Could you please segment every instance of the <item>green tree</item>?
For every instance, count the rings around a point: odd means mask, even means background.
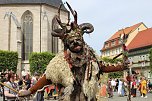
[[[119,72],[112,72],[108,74],[108,77],[111,78],[121,78],[123,76],[123,72],[121,71],[117,71]]]
[[[55,55],[55,54],[47,52],[37,53],[38,52],[34,52],[30,54],[29,63],[30,61],[30,70],[31,74],[36,73],[34,72],[44,73],[45,70],[47,65],[49,64],[50,60],[52,60],[52,59]]]

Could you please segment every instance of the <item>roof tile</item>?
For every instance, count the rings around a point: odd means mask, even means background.
[[[137,48],[139,48],[147,46],[152,45],[152,28],[148,28],[148,29],[141,31],[140,31],[130,43],[127,47],[129,50]]]
[[[117,31],[110,39],[107,40],[109,41],[113,39],[117,38],[121,35],[119,34],[125,34],[123,33],[128,34],[136,29],[139,25],[144,24],[142,23],[142,22],[129,27],[126,27],[125,29]]]
[[[118,42],[118,38],[119,38],[121,34],[128,34],[136,29],[142,24],[143,24],[143,22],[139,22],[141,23],[138,23],[132,26],[128,27],[127,27],[124,29],[118,31],[114,34],[112,34],[114,35],[105,42],[108,42],[109,44],[110,41],[116,39]],[[104,50],[107,49],[112,48],[111,46],[107,48],[106,48],[103,46],[104,47],[100,50]],[[117,43],[114,47],[118,46],[120,44]]]

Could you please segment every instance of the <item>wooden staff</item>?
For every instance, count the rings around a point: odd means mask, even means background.
[[[127,56],[128,51],[126,46],[125,43],[127,39],[127,35],[124,33],[124,29],[122,29],[123,33],[122,39],[120,34],[120,38],[122,43],[122,49],[123,53],[122,51],[123,55],[122,53],[123,57],[123,65],[126,67],[130,67],[127,65],[129,64],[125,62],[128,61],[128,54]],[[128,82],[128,88],[129,92],[128,96],[127,101],[131,101],[131,80],[129,79],[127,80]],[[129,70],[128,72],[128,76],[130,79],[131,76],[131,74]]]
[[[112,59],[114,60],[120,56],[124,54],[122,53],[119,54]]]
[[[19,94],[19,92],[13,88],[8,86],[9,85],[3,84],[5,83],[0,82],[0,84],[10,89],[18,94]]]

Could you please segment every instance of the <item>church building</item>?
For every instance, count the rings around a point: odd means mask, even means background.
[[[54,28],[59,26],[53,26],[54,22],[53,17],[58,14],[58,9],[60,5],[62,2],[62,0],[0,0],[0,50],[17,51],[18,53],[18,64],[17,69],[20,73],[22,69],[29,70],[29,54],[32,52],[44,52],[48,51],[49,52],[56,53],[62,49],[62,44],[60,40],[58,38],[52,37],[51,33]],[[63,5],[60,12],[61,21],[67,23],[69,18],[69,13],[66,8]]]

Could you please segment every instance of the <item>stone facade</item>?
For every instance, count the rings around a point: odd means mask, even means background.
[[[51,33],[52,29],[52,20],[55,14],[56,15],[58,13],[58,9],[59,8],[48,5],[42,4],[41,5],[39,4],[11,4],[7,5],[0,5],[0,24],[1,22],[0,31],[0,50],[7,50],[14,51],[18,51],[20,60],[19,63],[22,63],[22,67],[21,65],[17,65],[28,70],[29,70],[29,64],[28,60],[26,61],[21,61],[22,55],[21,57],[22,45],[22,37],[23,29],[22,17],[26,11],[28,11],[32,13],[33,21],[33,52],[41,52],[48,51],[53,52],[53,48],[55,48],[51,45],[53,45],[54,39],[52,42],[52,37]],[[67,22],[68,17],[69,15],[68,11],[64,10],[61,10],[61,14],[60,14],[62,22]],[[58,40],[56,45],[58,45],[55,51],[56,52],[62,50],[62,44],[60,40],[56,39],[54,40]],[[12,16],[10,20],[10,17],[5,15],[13,14],[21,26],[19,27],[15,24],[16,20],[14,20]],[[21,67],[18,67],[18,71],[19,69]],[[10,43],[10,45],[8,44]],[[9,41],[10,39],[10,42]]]

